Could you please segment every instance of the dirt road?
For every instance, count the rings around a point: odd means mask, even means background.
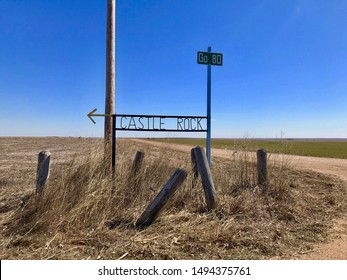
[[[297,259],[334,260],[347,260],[347,215],[345,219],[339,220],[335,222],[335,226],[331,230],[330,236],[331,236],[329,243],[320,244],[313,250],[304,254],[297,256]],[[310,170],[328,175],[335,176],[347,182],[347,159],[324,158],[300,156],[289,156],[289,158],[294,168]],[[141,139],[133,139],[137,142],[180,151],[190,152],[192,146],[167,143],[152,141]],[[230,158],[233,152],[225,149],[212,149],[212,157]],[[287,155],[276,155],[277,159],[288,158]]]
[[[296,168],[312,170],[313,171],[322,173],[328,175],[337,176],[343,180],[347,181],[347,159],[325,158],[303,156],[285,155],[276,155],[277,159],[285,158],[291,161],[292,165]],[[164,147],[180,151],[190,152],[192,146],[187,145],[183,145],[153,141],[141,139],[135,139],[132,141],[154,145],[160,147]],[[212,149],[212,157],[230,158],[233,153],[233,151],[225,149]]]

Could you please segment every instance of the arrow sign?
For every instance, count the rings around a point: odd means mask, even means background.
[[[92,117],[97,117],[101,116],[106,117],[111,117],[114,115],[110,114],[94,114],[97,110],[96,108],[93,110],[87,115],[94,124],[96,124],[96,123]]]

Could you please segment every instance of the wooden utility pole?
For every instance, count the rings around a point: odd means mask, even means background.
[[[115,102],[115,17],[116,5],[115,0],[107,0],[107,20],[106,43],[106,87],[105,110],[105,114],[114,114]],[[112,121],[112,117],[105,117],[104,134],[104,143],[105,147],[104,151],[105,163],[108,171],[109,169],[111,174],[112,170],[112,132],[113,126]]]

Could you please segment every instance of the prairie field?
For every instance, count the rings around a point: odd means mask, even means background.
[[[255,151],[261,147],[267,151],[273,153],[288,154],[293,155],[332,158],[338,158],[347,159],[347,139],[339,140],[335,139],[267,139],[246,139],[212,139],[212,146],[215,148],[235,150],[238,150],[246,148],[251,151]],[[189,138],[157,138],[156,141],[180,144],[205,146],[205,139]]]
[[[211,171],[217,197],[217,207],[211,211],[207,209],[200,179],[197,186],[192,186],[193,177],[190,152],[172,149],[169,142],[161,146],[154,146],[151,142],[122,139],[117,140],[117,165],[115,177],[110,176],[104,162],[102,139],[45,137],[41,138],[18,138],[0,137],[0,259],[245,259],[300,259],[320,245],[331,241],[331,232],[336,222],[347,218],[347,183],[338,177],[296,168],[295,161],[290,155],[280,157],[275,154],[269,155],[268,166],[269,180],[267,186],[258,186],[255,156],[250,153],[256,147],[236,144],[226,158],[213,156]],[[136,228],[136,221],[178,167],[187,170],[187,177],[152,225],[144,228]],[[52,154],[50,175],[42,195],[34,195],[38,152],[48,150]],[[145,155],[139,171],[134,175],[131,168],[135,154],[141,149]]]

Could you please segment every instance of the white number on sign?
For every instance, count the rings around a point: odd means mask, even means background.
[[[199,58],[199,63],[208,63],[208,56],[203,54],[204,53],[199,53],[198,60]]]
[[[213,54],[212,57],[212,64],[222,64],[222,55],[218,54]]]

